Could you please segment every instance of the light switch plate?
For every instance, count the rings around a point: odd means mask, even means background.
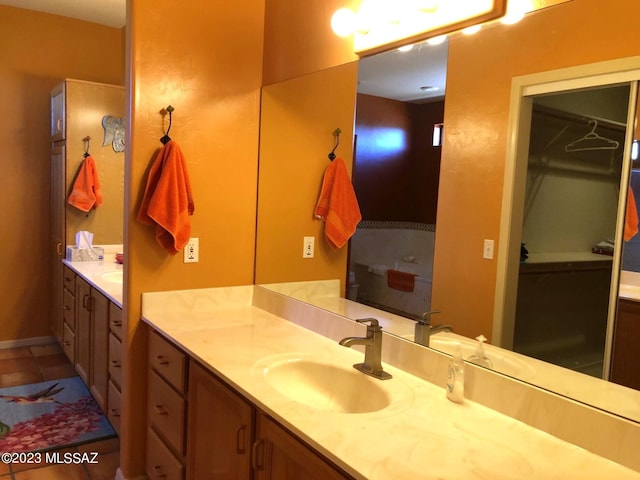
[[[483,250],[483,258],[486,259],[493,259],[494,257],[494,240],[489,239],[485,239],[484,241]]]

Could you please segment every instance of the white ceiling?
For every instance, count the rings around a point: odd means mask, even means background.
[[[361,59],[359,63],[359,69],[358,92],[408,102],[422,103],[443,98],[445,94],[448,41],[436,46],[425,43],[416,45],[413,49],[407,52],[402,52],[395,50]],[[424,90],[420,87],[435,87],[435,90]]]
[[[126,0],[0,0],[0,5],[4,5],[31,10],[34,10],[73,18],[117,28],[123,27],[126,22]]]
[[[408,52],[393,51],[361,59],[359,66],[359,92],[402,101],[423,102],[444,98],[446,79],[447,42],[438,46],[423,44],[418,45]],[[65,16],[117,28],[123,27],[126,23],[126,0],[0,0],[0,4]],[[420,87],[437,87],[435,91],[422,91]]]

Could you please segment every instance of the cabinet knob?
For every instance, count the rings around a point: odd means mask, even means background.
[[[115,368],[120,368],[121,366],[121,362],[118,360],[111,360],[111,365]]]
[[[162,355],[158,355],[157,354],[156,359],[160,365],[167,365],[169,364],[169,360],[167,359]]]
[[[161,405],[156,405],[155,404],[154,409],[158,415],[168,415],[169,412]]]
[[[166,478],[167,476],[167,474],[163,473],[162,468],[162,467],[157,465],[153,467],[154,475],[157,478]]]
[[[120,416],[120,412],[119,409],[112,408],[110,411],[110,414],[114,417],[118,417]]]
[[[112,322],[112,326],[118,327],[122,326],[122,321],[120,320],[115,320],[113,321]]]
[[[71,310],[71,307],[69,305],[65,305],[64,304],[63,309],[67,311]]]

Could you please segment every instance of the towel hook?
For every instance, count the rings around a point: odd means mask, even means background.
[[[85,149],[84,158],[86,158],[90,156],[89,150],[91,137],[89,136],[87,136],[83,138],[83,140]]]
[[[332,151],[328,154],[328,158],[332,161],[336,158],[335,151],[337,148],[339,144],[339,137],[341,133],[341,129],[340,128],[336,128],[336,129],[333,133],[333,134],[336,138],[336,142],[334,147]]]
[[[170,139],[169,134],[172,124],[172,112],[176,109],[170,105],[164,109],[169,115],[169,124],[164,136],[159,140],[165,145],[170,141],[171,141],[171,137]]]

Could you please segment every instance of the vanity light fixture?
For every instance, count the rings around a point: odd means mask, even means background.
[[[344,37],[353,34],[354,50],[358,55],[367,55],[396,48],[409,43],[416,43],[497,19],[505,15],[507,8],[507,0],[362,0],[356,11],[345,8],[338,9],[331,18],[332,29],[338,35]]]

